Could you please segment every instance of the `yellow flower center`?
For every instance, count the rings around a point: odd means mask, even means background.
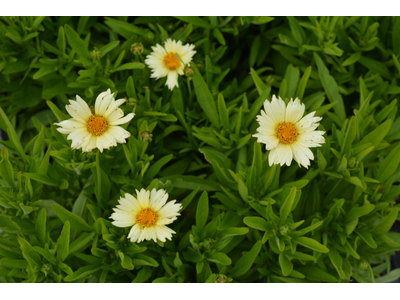
[[[169,70],[177,70],[181,64],[179,60],[175,54],[176,53],[169,53],[165,56],[164,61],[164,63]]]
[[[106,132],[109,126],[109,122],[102,116],[96,114],[92,114],[89,118],[86,123],[87,129],[91,134],[95,136],[99,136]]]
[[[289,144],[293,143],[296,139],[298,135],[298,132],[296,127],[293,123],[287,122],[288,123],[283,122],[278,124],[276,132],[279,139],[280,143]]]
[[[155,225],[157,221],[158,217],[158,215],[155,211],[150,208],[145,208],[147,209],[142,209],[136,216],[136,223],[142,226],[143,227],[150,227]]]

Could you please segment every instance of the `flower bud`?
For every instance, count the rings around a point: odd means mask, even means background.
[[[354,168],[358,166],[358,161],[355,157],[351,157],[353,158],[350,158],[348,162],[348,166],[351,168]]]
[[[96,47],[95,47],[93,51],[91,52],[91,56],[93,60],[100,60],[102,56],[101,50],[100,52]]]
[[[136,108],[137,104],[137,100],[134,98],[129,98],[127,101],[127,105],[134,109]]]
[[[185,67],[184,70],[185,75],[190,78],[193,77],[194,73],[194,70],[193,69],[189,67]]]
[[[228,280],[227,276],[220,274],[218,274],[216,278],[215,283],[227,283],[228,281]]]
[[[196,64],[199,69],[203,68],[204,67],[204,63],[201,61],[197,61]]]
[[[359,269],[363,271],[364,271],[368,270],[369,264],[365,261],[361,261],[359,264]]]
[[[145,130],[142,132],[141,133],[141,137],[143,141],[150,142],[152,141],[152,135],[149,131]]]
[[[148,32],[147,32],[145,36],[146,40],[151,41],[153,41],[155,37],[155,35],[150,31]]]
[[[131,45],[131,52],[135,55],[141,55],[143,52],[144,48],[142,44],[143,43],[135,43]]]
[[[290,231],[287,225],[284,225],[280,227],[280,233],[284,236],[288,235]]]

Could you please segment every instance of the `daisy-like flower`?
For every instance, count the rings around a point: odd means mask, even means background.
[[[175,86],[178,87],[178,75],[184,75],[184,67],[192,61],[192,57],[197,52],[193,50],[195,46],[192,43],[191,45],[187,44],[183,46],[181,41],[176,42],[175,40],[167,39],[165,43],[164,47],[158,44],[154,47],[152,47],[153,51],[151,54],[147,56],[145,62],[152,70],[151,77],[158,79],[167,76],[167,80],[166,84],[171,91]]]
[[[136,197],[126,193],[125,198],[121,197],[119,202],[110,218],[114,220],[112,224],[118,227],[128,227],[133,226],[129,233],[128,238],[132,242],[136,242],[140,243],[144,240],[153,240],[157,243],[157,239],[164,243],[167,239],[171,240],[172,236],[175,232],[165,225],[171,224],[180,215],[178,212],[183,206],[179,203],[175,204],[176,200],[167,202],[169,194],[163,189],[157,190],[155,188],[150,191],[144,189],[136,190]]]
[[[309,148],[314,147],[319,147],[326,141],[322,135],[326,132],[314,130],[319,126],[320,117],[314,117],[315,111],[310,113],[302,118],[305,111],[305,105],[300,103],[299,99],[291,99],[287,106],[283,100],[273,95],[271,102],[267,100],[264,103],[264,110],[261,110],[261,115],[257,115],[257,120],[260,125],[257,129],[258,133],[253,136],[258,138],[258,142],[266,144],[266,149],[270,150],[269,157],[269,165],[277,164],[290,166],[293,158],[298,164],[308,168],[310,161],[314,159],[314,155]]]
[[[134,117],[134,113],[130,113],[124,117],[124,112],[119,107],[127,100],[123,99],[115,100],[109,88],[107,91],[99,94],[96,100],[94,109],[95,113],[93,115],[91,110],[85,101],[80,96],[76,95],[76,101],[69,100],[70,105],[66,105],[66,109],[73,118],[54,124],[62,127],[56,129],[63,134],[68,134],[67,140],[72,140],[71,149],[82,149],[83,152],[88,152],[97,147],[102,153],[104,149],[108,149],[113,146],[117,146],[117,143],[126,143],[126,139],[130,136],[130,133],[118,125],[120,125],[128,122]]]

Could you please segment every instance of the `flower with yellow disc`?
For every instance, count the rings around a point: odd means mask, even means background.
[[[266,100],[264,103],[264,110],[261,110],[261,115],[257,115],[257,120],[260,126],[256,129],[258,133],[253,135],[257,141],[266,145],[266,149],[270,151],[268,160],[270,166],[277,164],[290,166],[293,159],[299,164],[307,168],[310,166],[310,160],[314,160],[314,156],[309,148],[316,147],[320,147],[325,141],[323,134],[326,132],[314,130],[319,126],[320,117],[315,117],[315,111],[303,117],[305,110],[305,105],[301,103],[298,98],[290,100],[287,106],[283,100],[273,95],[272,101]]]
[[[126,139],[130,136],[130,133],[118,125],[120,125],[128,122],[134,117],[134,113],[130,113],[124,117],[124,112],[119,107],[127,100],[123,99],[115,100],[109,88],[107,91],[99,94],[96,100],[93,114],[88,105],[80,96],[76,95],[76,101],[69,99],[70,105],[66,105],[66,110],[73,118],[59,122],[54,124],[61,127],[56,129],[63,134],[68,134],[67,140],[72,140],[71,148],[76,149],[82,149],[83,152],[88,152],[96,148],[103,152],[103,149],[108,149],[113,146],[117,146],[117,143],[126,143]]]
[[[171,91],[175,86],[178,87],[178,75],[184,75],[184,70],[185,66],[189,64],[192,60],[192,56],[197,52],[193,50],[195,46],[193,44],[189,45],[190,44],[182,45],[181,41],[176,42],[175,40],[167,39],[165,43],[164,47],[158,44],[154,47],[152,47],[153,52],[147,56],[145,62],[152,70],[151,77],[158,79],[167,76],[166,84]]]
[[[136,190],[136,197],[128,193],[121,197],[119,202],[110,218],[114,220],[112,224],[117,227],[128,227],[132,226],[128,236],[131,242],[141,242],[145,240],[152,240],[157,243],[157,239],[164,243],[167,239],[171,240],[172,234],[176,232],[166,226],[176,220],[182,205],[174,200],[167,202],[169,194],[163,189],[156,190],[155,188],[150,191],[144,189]]]

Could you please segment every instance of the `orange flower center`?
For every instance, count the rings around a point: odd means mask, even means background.
[[[165,56],[164,61],[164,63],[169,70],[177,70],[181,64],[180,61],[175,54],[176,53],[169,53]]]
[[[277,135],[279,139],[280,143],[289,144],[293,143],[296,139],[298,135],[298,132],[296,127],[293,123],[287,122],[289,123],[282,122],[284,123],[279,123],[277,127]]]
[[[153,210],[150,208],[145,208],[147,209],[142,209],[136,216],[136,223],[142,226],[143,227],[150,227],[156,224],[158,218],[158,214]]]
[[[86,123],[87,127],[87,129],[91,134],[95,136],[99,136],[106,132],[109,126],[109,122],[102,116],[96,114],[92,114],[89,118]]]

